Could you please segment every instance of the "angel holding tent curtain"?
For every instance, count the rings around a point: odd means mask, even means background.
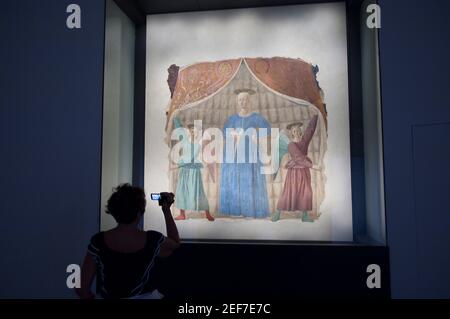
[[[312,210],[312,203],[313,195],[311,183],[311,174],[310,169],[314,166],[311,160],[308,156],[308,149],[316,129],[318,119],[318,115],[314,115],[309,122],[308,127],[302,132],[303,123],[299,122],[291,123],[287,127],[292,139],[291,140],[284,134],[280,134],[280,158],[289,152],[290,159],[285,166],[287,172],[284,186],[277,205],[277,211],[272,220],[277,221],[280,217],[280,211],[302,211],[302,222],[311,222],[315,221],[310,216],[308,212]]]
[[[178,180],[175,195],[175,207],[180,209],[180,215],[175,218],[175,220],[186,220],[186,210],[195,211],[205,211],[206,218],[210,221],[214,221],[214,217],[210,214],[208,201],[204,190],[201,169],[202,171],[203,165],[199,159],[199,155],[202,149],[201,138],[194,124],[187,125],[188,134],[184,134],[183,138],[180,142],[182,145],[182,149],[186,151],[178,162],[179,173],[178,174]],[[178,119],[175,119],[175,127],[180,127],[181,125]]]

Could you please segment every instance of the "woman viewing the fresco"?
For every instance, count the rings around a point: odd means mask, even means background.
[[[225,138],[224,149],[224,162],[221,168],[220,201],[219,210],[222,215],[262,218],[269,216],[269,209],[265,175],[261,173],[261,164],[258,152],[258,139],[265,136],[258,131],[259,128],[266,128],[268,133],[271,127],[269,123],[264,117],[257,113],[252,111],[250,95],[256,93],[252,90],[248,89],[242,89],[234,91],[237,95],[237,104],[239,112],[230,116],[224,125],[223,129]],[[253,129],[255,130],[250,137],[244,133],[248,129]],[[235,154],[226,154],[232,150]],[[233,145],[228,145],[228,143],[233,143]],[[231,157],[232,161],[228,161]]]
[[[180,215],[174,219],[177,220],[186,220],[186,210],[195,211],[205,211],[206,217],[209,221],[214,221],[214,217],[210,214],[208,201],[205,194],[203,185],[201,169],[203,168],[203,164],[198,159],[202,147],[199,141],[198,131],[193,124],[189,124],[187,127],[189,134],[184,136],[181,142],[184,150],[190,150],[183,156],[182,156],[178,163],[179,170],[178,181],[176,190],[175,205],[176,208],[180,209]]]
[[[300,122],[288,125],[287,128],[291,133],[292,139],[288,146],[288,151],[291,158],[285,166],[287,173],[283,190],[277,205],[278,211],[302,211],[302,221],[307,222],[314,222],[307,212],[313,210],[312,203],[313,194],[311,184],[311,175],[310,170],[314,164],[308,156],[308,149],[316,128],[319,115],[315,115],[310,121],[308,126],[302,135],[301,126],[304,124]]]

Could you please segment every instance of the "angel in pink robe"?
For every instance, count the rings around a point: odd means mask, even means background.
[[[308,222],[315,221],[309,217],[307,212],[312,210],[312,202],[313,194],[311,184],[311,175],[310,170],[314,164],[308,156],[308,149],[316,128],[319,115],[315,115],[310,121],[303,135],[301,129],[302,123],[292,123],[287,128],[292,133],[292,140],[287,147],[291,158],[285,166],[287,173],[283,190],[278,202],[277,207],[278,211],[303,211],[302,220]]]

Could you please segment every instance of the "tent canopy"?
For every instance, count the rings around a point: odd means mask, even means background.
[[[198,63],[180,69],[177,73],[172,70],[178,70],[176,66],[171,66],[168,81],[172,97],[167,114],[169,124],[175,111],[207,99],[221,90],[236,76],[241,66],[245,65],[253,76],[265,86],[281,95],[309,102],[315,106],[320,112],[327,127],[327,116],[326,107],[323,101],[322,92],[316,79],[318,68],[300,59],[277,57],[270,58],[244,58]]]

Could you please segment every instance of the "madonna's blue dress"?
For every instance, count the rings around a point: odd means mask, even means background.
[[[253,128],[258,131],[258,128],[267,128],[267,134],[258,133],[259,137],[267,135],[270,131],[270,125],[264,117],[257,113],[252,113],[251,115],[244,117],[237,114],[230,116],[224,126],[223,132],[225,137],[224,148],[224,162],[221,167],[220,199],[219,212],[224,215],[263,218],[269,216],[269,209],[265,175],[261,173],[261,164],[257,148],[257,143],[249,137],[241,138],[238,144],[237,149],[245,150],[245,163],[240,163],[237,158],[237,152],[235,149],[233,154],[229,154],[228,158],[234,158],[234,162],[226,162],[227,154],[234,151],[231,147],[227,150],[227,135],[230,136],[230,131],[227,132],[227,128],[241,129],[244,131],[249,128]],[[255,152],[249,152],[250,148],[250,142]]]

